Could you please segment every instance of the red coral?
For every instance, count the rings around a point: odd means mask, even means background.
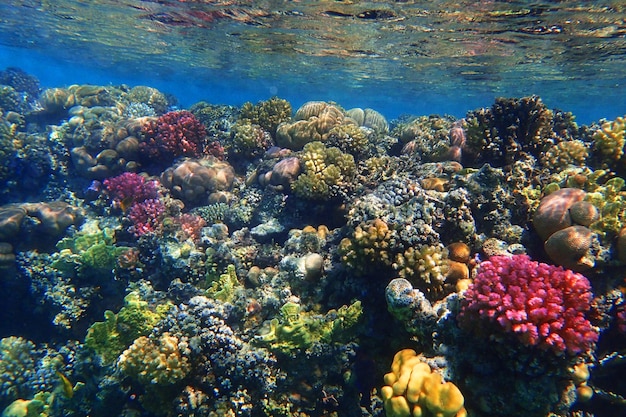
[[[206,226],[206,221],[201,217],[197,215],[189,213],[185,213],[175,219],[176,223],[179,225],[182,232],[184,238],[190,238],[195,241],[199,239],[201,235],[202,228]]]
[[[132,221],[133,225],[130,230],[134,235],[138,237],[148,233],[155,232],[160,224],[162,216],[165,211],[165,205],[159,199],[148,199],[143,201],[134,203],[128,210],[128,218]]]
[[[514,333],[524,344],[552,350],[557,353],[567,352],[575,354],[590,348],[598,339],[598,333],[584,315],[590,308],[592,296],[589,281],[582,275],[563,268],[533,261],[526,255],[494,256],[487,261],[481,263],[479,271],[473,283],[465,293],[459,318],[461,325],[467,328],[473,328],[477,324],[497,332]]]
[[[139,148],[148,159],[165,159],[169,162],[179,156],[199,156],[203,150],[203,142],[206,136],[206,130],[203,124],[189,111],[177,111],[169,112],[146,124],[142,129],[144,136]]]
[[[119,202],[130,199],[134,201],[142,201],[148,199],[153,199],[158,196],[157,181],[146,181],[144,177],[135,173],[125,172],[123,174],[110,178],[104,180],[103,184],[110,197],[115,201]]]

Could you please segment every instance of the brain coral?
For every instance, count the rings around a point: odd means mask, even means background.
[[[179,198],[188,203],[199,203],[203,206],[217,192],[229,190],[233,183],[235,176],[235,172],[232,166],[226,162],[213,157],[206,157],[201,159],[189,159],[182,162],[167,169],[161,176],[161,181],[163,185],[171,191],[174,197]]]
[[[276,142],[279,146],[295,150],[301,149],[308,143],[316,141],[325,141],[332,128],[343,123],[345,116],[343,110],[334,104],[323,102],[306,102],[296,113],[295,118],[295,122],[291,123],[286,122],[279,125],[276,132]]]
[[[493,256],[480,264],[478,273],[474,281],[465,292],[459,317],[460,324],[466,328],[493,334],[512,334],[525,345],[549,349],[558,354],[566,353],[575,354],[586,351],[593,346],[598,339],[598,332],[584,315],[591,307],[592,295],[589,282],[585,277],[570,270],[534,261],[525,255]]]

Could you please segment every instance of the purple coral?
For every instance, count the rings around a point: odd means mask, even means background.
[[[128,216],[134,225],[129,229],[133,234],[138,237],[148,233],[155,232],[159,226],[161,218],[165,210],[164,204],[158,199],[148,199],[143,201],[134,203],[128,210]]]
[[[124,172],[126,173],[110,178],[104,180],[103,184],[111,199],[118,202],[130,199],[133,201],[143,201],[147,199],[152,199],[157,198],[158,194],[157,184],[156,181],[146,181],[144,177],[138,174],[129,172]]]
[[[537,346],[546,349],[551,349],[558,354],[565,352],[575,354],[591,348],[598,339],[598,332],[584,315],[589,310],[592,297],[589,281],[582,275],[563,268],[533,261],[526,255],[494,256],[480,264],[480,269],[473,283],[465,293],[459,319],[462,326],[473,329],[477,326],[483,330],[495,332],[512,333],[526,345]]]

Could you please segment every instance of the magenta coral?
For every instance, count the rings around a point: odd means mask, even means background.
[[[189,111],[177,111],[169,112],[150,122],[143,127],[142,131],[144,135],[140,148],[148,158],[165,158],[172,159],[179,156],[198,156],[202,153],[203,144],[206,134],[206,130],[203,124]]]
[[[148,233],[155,232],[160,223],[161,218],[166,209],[164,205],[159,199],[148,199],[143,201],[134,203],[128,210],[128,218],[132,221],[133,225],[130,230],[134,235],[138,237]]]
[[[472,329],[476,325],[507,333],[514,333],[524,344],[552,350],[557,353],[567,352],[574,354],[589,349],[598,339],[598,333],[584,315],[590,308],[592,296],[589,281],[582,275],[563,268],[533,261],[527,255],[494,256],[480,264],[479,271],[473,283],[465,293],[459,319],[462,326]]]
[[[111,199],[118,202],[129,199],[136,201],[142,201],[148,199],[153,199],[158,196],[157,181],[146,181],[144,177],[138,174],[129,172],[122,173],[123,174],[110,178],[104,180],[103,184]]]

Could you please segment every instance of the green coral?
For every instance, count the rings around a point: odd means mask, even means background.
[[[289,121],[292,113],[292,107],[288,101],[277,97],[273,97],[268,100],[259,102],[255,105],[249,102],[244,103],[241,110],[241,119],[260,126],[275,136],[277,128],[280,123]]]
[[[356,166],[353,155],[341,152],[340,149],[333,147],[327,148],[322,142],[312,142],[305,145],[300,158],[305,171],[292,183],[292,188],[295,194],[303,198],[314,200],[327,200],[339,194],[340,188],[349,186],[356,173]]]
[[[226,272],[220,275],[219,278],[213,281],[210,288],[206,290],[208,295],[223,302],[230,302],[234,298],[235,290],[242,284],[240,284],[236,274],[236,270],[234,265],[230,264],[227,268]]]
[[[554,169],[564,169],[571,165],[578,166],[584,166],[589,153],[589,152],[585,143],[579,140],[571,140],[557,143],[548,150],[542,158],[542,165]]]
[[[269,331],[257,338],[262,343],[270,344],[270,348],[286,353],[296,350],[307,349],[317,342],[330,343],[345,343],[356,337],[356,329],[363,312],[361,301],[356,301],[349,306],[343,306],[336,310],[330,310],[326,315],[321,316],[301,311],[300,305],[290,302],[283,305],[280,310],[280,317],[272,319],[269,324]]]
[[[153,385],[169,385],[174,384],[183,379],[192,370],[188,358],[179,350],[179,341],[177,337],[164,332],[157,340],[144,336],[137,338],[130,347],[119,356],[118,367],[123,373],[137,380],[149,389]]]
[[[114,232],[110,229],[101,230],[95,222],[85,224],[75,236],[64,238],[55,245],[60,251],[56,260],[52,263],[52,267],[63,272],[70,273],[77,271],[79,276],[84,275],[94,276],[111,275],[116,265],[117,258],[130,248],[122,246],[115,246]]]
[[[159,304],[153,309],[149,307],[148,303],[141,299],[137,293],[131,292],[125,298],[125,304],[117,314],[109,310],[104,312],[104,322],[96,322],[89,327],[85,340],[85,344],[99,354],[105,364],[111,364],[136,338],[148,334],[165,315],[171,306],[170,303]]]
[[[47,417],[50,406],[54,398],[53,394],[48,392],[38,392],[31,400],[18,399],[13,402],[3,410],[1,417]]]
[[[231,129],[231,139],[227,148],[228,152],[242,157],[251,158],[259,157],[273,144],[270,135],[260,126],[249,121],[238,121]]]

